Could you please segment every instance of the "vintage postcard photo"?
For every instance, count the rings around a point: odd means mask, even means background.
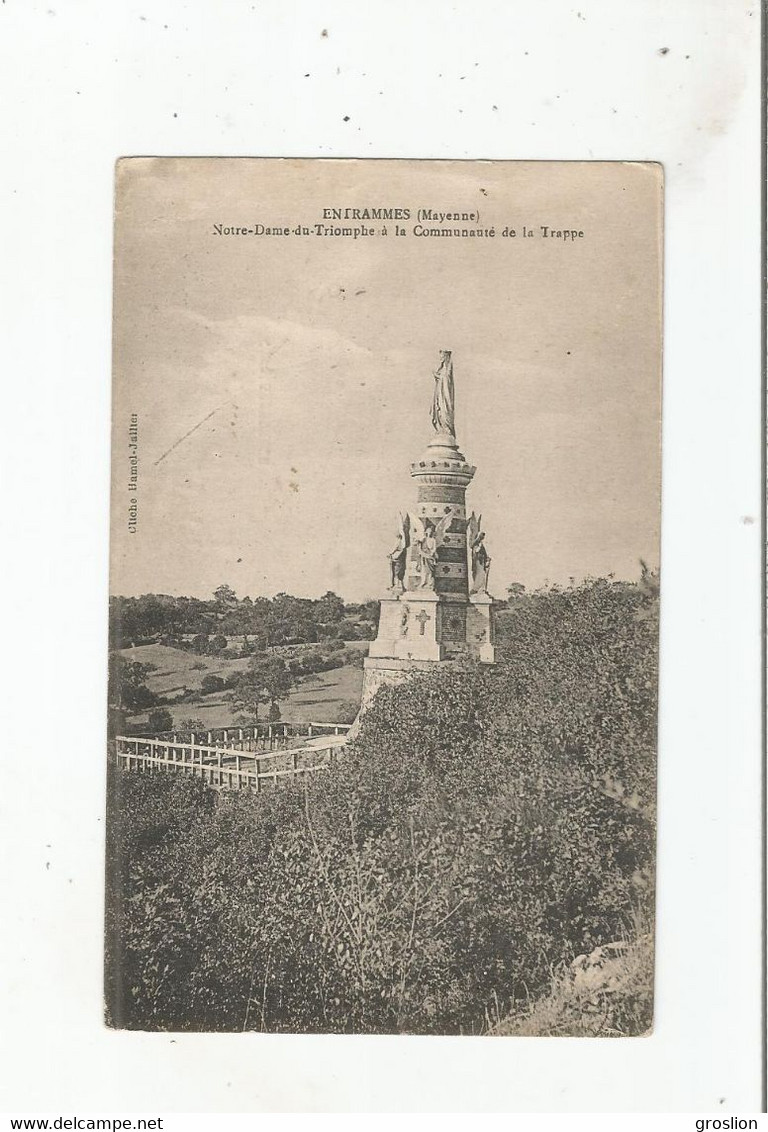
[[[620,1037],[648,1033],[653,1023],[654,889],[658,663],[663,175],[656,163],[200,158],[126,158],[116,169],[105,1008],[110,1027],[151,1031]]]

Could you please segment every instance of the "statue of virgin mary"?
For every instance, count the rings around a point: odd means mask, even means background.
[[[433,427],[436,433],[455,436],[454,413],[454,390],[453,367],[451,351],[447,350],[440,350],[440,361],[437,371],[433,374],[435,381],[431,417]]]

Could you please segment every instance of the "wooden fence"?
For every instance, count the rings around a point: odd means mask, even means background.
[[[117,767],[149,773],[180,773],[199,777],[218,789],[249,789],[260,791],[266,785],[275,785],[284,780],[294,780],[300,775],[328,769],[342,751],[349,725],[337,724],[281,724],[245,728],[227,728],[205,733],[206,742],[200,742],[198,735],[186,733],[164,733],[157,736],[118,736],[115,741]]]
[[[215,746],[222,746],[229,749],[246,751],[284,749],[297,745],[296,740],[302,741],[326,735],[344,735],[350,730],[351,724],[309,722],[305,723],[281,722],[275,723],[261,723],[245,727],[217,728],[205,731],[193,732],[181,730],[150,733],[133,737],[151,738],[174,743]]]

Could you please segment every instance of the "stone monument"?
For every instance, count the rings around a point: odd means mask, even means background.
[[[469,659],[491,664],[495,662],[494,601],[487,590],[490,561],[479,516],[466,516],[465,493],[476,471],[460,452],[455,434],[453,365],[450,351],[443,350],[436,372],[431,414],[433,434],[421,459],[411,465],[410,474],[417,484],[416,510],[399,515],[396,544],[389,554],[390,588],[381,601],[378,634],[365,661],[362,706],[363,710],[381,684],[399,682],[415,672],[430,670],[437,664],[454,666]]]

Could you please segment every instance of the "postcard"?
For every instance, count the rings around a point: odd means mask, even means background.
[[[105,1006],[108,1025],[130,1030],[287,1033],[629,1036],[652,1028],[658,655],[663,175],[654,163],[204,158],[126,158],[116,167]]]

